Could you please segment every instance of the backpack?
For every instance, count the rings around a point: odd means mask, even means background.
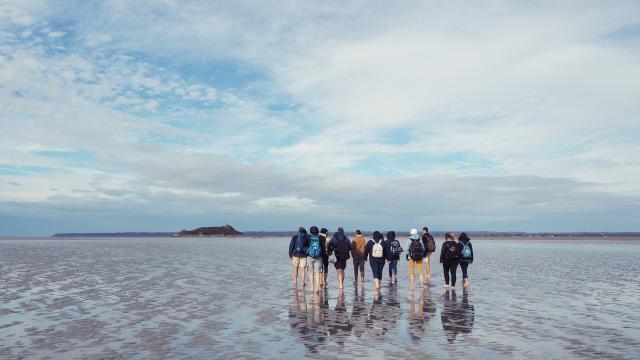
[[[309,257],[316,258],[321,256],[321,251],[320,240],[318,235],[311,235],[310,247],[308,248],[306,253]]]
[[[411,259],[416,260],[421,260],[423,257],[423,247],[420,239],[414,240],[412,238],[411,243],[409,249],[409,255]]]
[[[398,240],[393,240],[390,245],[391,253],[394,256],[399,256],[403,251],[403,250]]]
[[[459,257],[459,248],[458,243],[456,243],[452,241],[448,241],[443,244],[444,248],[445,246],[445,251],[444,258],[447,260],[457,260]]]
[[[383,252],[383,247],[381,243],[382,242],[375,242],[374,240],[374,244],[372,248],[371,254],[373,258],[377,258],[378,259],[383,258],[384,250]]]
[[[471,259],[472,255],[472,251],[469,245],[471,243],[469,242],[466,243],[462,245],[464,245],[461,253],[461,257],[464,259]]]
[[[304,253],[303,249],[302,240],[303,234],[299,233],[297,236],[296,242],[295,245],[295,253],[298,254]]]
[[[435,252],[436,250],[436,244],[434,238],[430,235],[428,236],[427,245],[428,245],[427,247],[429,252]]]
[[[349,245],[348,241],[344,238],[341,239],[343,240],[337,240],[336,247],[336,255],[337,259],[342,260],[346,260],[350,258],[349,251]]]

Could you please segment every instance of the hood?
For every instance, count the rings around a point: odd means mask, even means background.
[[[361,239],[365,240],[367,239],[363,236],[365,235],[356,235],[355,234],[354,239]]]
[[[420,240],[421,238],[418,234],[414,234],[410,236],[409,239],[412,240]]]

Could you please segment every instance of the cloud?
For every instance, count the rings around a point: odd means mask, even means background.
[[[32,231],[26,224],[30,217],[50,226],[69,223],[65,218],[85,218],[85,224],[130,230],[142,224],[183,228],[182,222],[211,222],[213,218],[251,228],[293,228],[312,219],[335,225],[351,223],[360,227],[409,227],[426,222],[435,228],[460,228],[530,230],[636,230],[640,160],[637,146],[640,81],[636,2],[620,2],[613,6],[590,1],[579,7],[546,2],[532,4],[481,2],[462,8],[457,4],[340,2],[281,2],[267,6],[252,1],[234,3],[125,1],[79,2],[60,7],[45,1],[5,2],[0,13],[0,132],[7,134],[0,148],[0,212],[25,219],[8,234]]]

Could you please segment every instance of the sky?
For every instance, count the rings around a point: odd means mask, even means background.
[[[0,0],[0,236],[36,236],[62,232],[169,231],[227,224],[242,230],[290,230],[302,225],[405,231],[426,225],[435,230],[556,231],[640,231],[640,21],[639,1],[478,1],[474,2],[396,1],[78,1]]]

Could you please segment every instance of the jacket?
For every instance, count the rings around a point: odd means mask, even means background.
[[[441,247],[440,260],[441,263],[459,261],[460,257],[461,248],[461,244],[455,241],[453,241],[449,240],[444,242]],[[444,257],[447,250],[450,246],[455,246],[457,249],[457,257],[452,259],[445,259]]]
[[[302,252],[297,252],[295,251],[296,243],[298,237],[300,233],[297,234],[292,236],[289,247],[289,258],[294,257],[305,258],[307,257],[306,252],[307,249],[310,245],[310,238],[308,234],[304,233],[302,233]]]
[[[355,235],[355,236],[351,242],[352,249],[351,250],[351,254],[353,258],[364,258],[365,256],[365,246],[367,245],[367,241],[365,237],[362,235]]]
[[[393,239],[389,239],[385,240],[385,246],[387,250],[387,254],[386,259],[389,261],[399,260],[400,256],[399,254],[397,255],[393,255],[391,249],[391,244],[393,241],[397,241],[394,237]],[[403,249],[406,254],[407,249]]]
[[[383,250],[383,256],[380,258],[373,258],[371,255],[373,248],[373,247],[376,242],[373,240],[369,240],[366,244],[364,252],[364,256],[365,260],[374,261],[380,263],[384,263],[387,257],[388,251],[384,241],[382,240],[379,241],[382,246]]]
[[[323,259],[327,259],[329,255],[328,254],[328,243],[326,234],[321,233],[319,234],[322,248],[322,257]]]
[[[335,233],[334,233],[329,243],[328,248],[328,253],[330,256],[333,252],[336,246],[338,241],[346,241],[348,246],[348,250],[351,251],[352,249],[351,243],[348,238],[342,233],[337,232]]]

